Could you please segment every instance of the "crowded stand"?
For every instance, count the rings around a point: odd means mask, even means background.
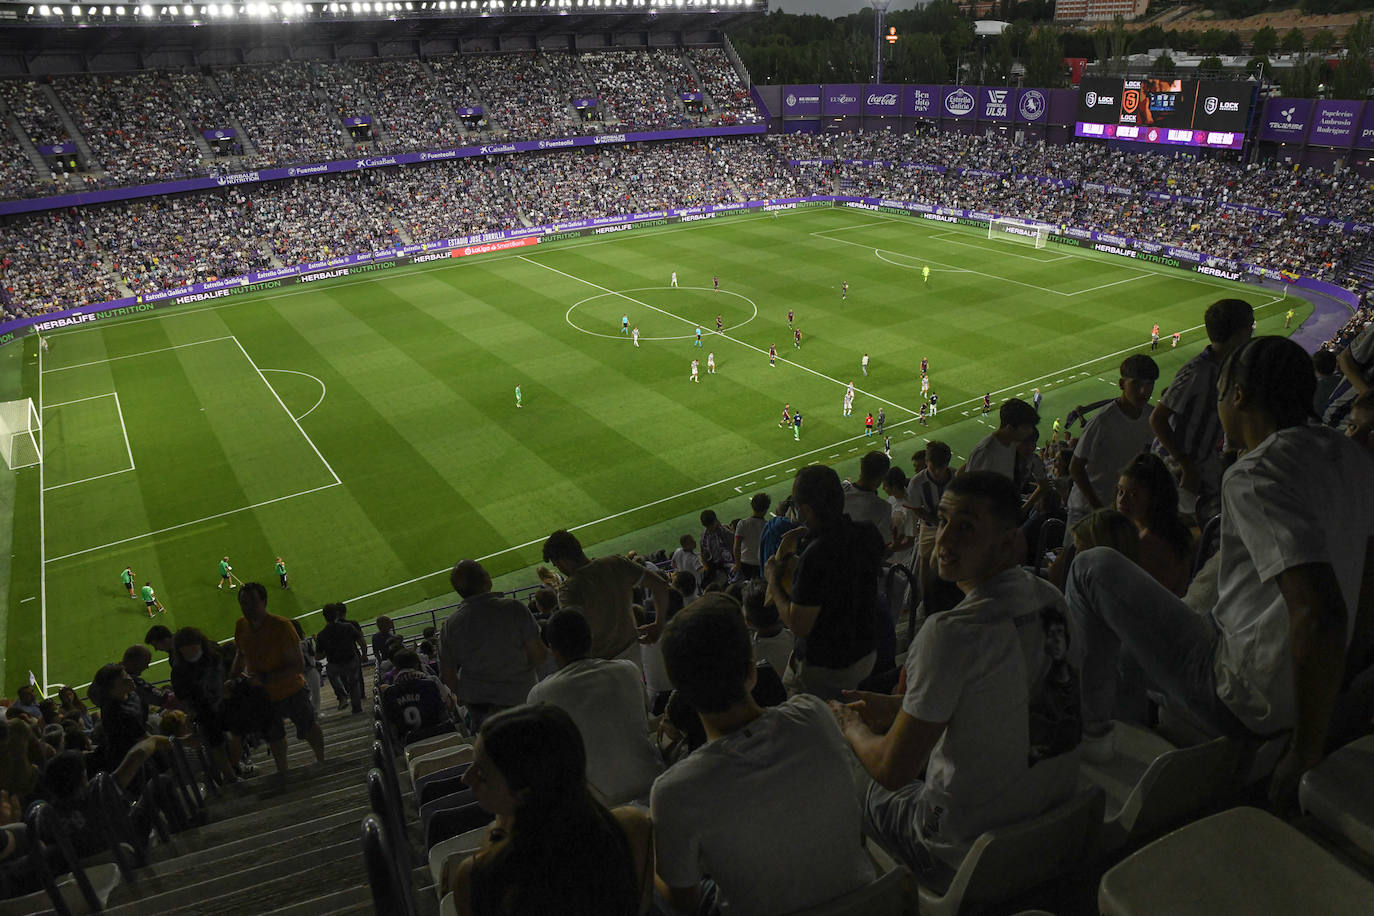
[[[537,54],[462,56],[432,59],[429,65],[444,94],[462,108],[482,107],[484,120],[498,137],[514,139],[566,136],[586,132],[574,117],[570,104],[572,94],[585,84],[571,55],[541,52]]]
[[[387,152],[441,148],[460,145],[463,137],[458,120],[448,100],[433,91],[431,77],[421,61],[410,59],[338,61],[335,65],[347,71],[356,85],[365,87],[370,94],[371,115],[378,120],[373,125],[379,151]]]
[[[7,313],[16,315],[49,311],[120,295],[115,279],[137,294],[245,272],[244,264],[264,266],[259,242],[283,265],[396,245],[578,218],[614,216],[679,206],[833,193],[862,195],[985,211],[1198,249],[1211,255],[1340,282],[1371,249],[1366,236],[1299,220],[1308,213],[1292,209],[1282,218],[1221,206],[1219,197],[1164,201],[1144,196],[1152,188],[1267,187],[1271,196],[1288,180],[1321,216],[1344,218],[1374,211],[1374,195],[1366,184],[1210,159],[1140,156],[1088,144],[1056,147],[950,134],[895,135],[879,133],[775,136],[620,145],[374,170],[343,176],[240,186],[233,191],[81,208],[73,217],[38,214],[16,217],[0,229]],[[1129,197],[1087,185],[1110,174]],[[1043,175],[1086,175],[1078,182],[1047,182]],[[944,172],[902,166],[902,162],[943,166]],[[880,164],[842,164],[843,159],[881,160]],[[960,170],[1006,171],[1000,178]],[[534,73],[538,58],[524,58],[523,67]],[[1126,173],[1141,184],[1124,186]]]
[[[183,119],[171,84],[161,75],[149,71],[115,76],[101,75],[56,78],[53,82],[55,91],[89,145],[96,162],[93,169],[120,176],[123,184],[149,183],[204,173],[206,168],[192,129]]]
[[[710,99],[713,111],[711,124],[744,124],[757,123],[763,118],[750,97],[748,89],[722,49],[716,48],[695,48],[687,51],[687,56],[701,77],[704,90]]]
[[[0,92],[10,113],[35,145],[63,143],[72,139],[66,128],[37,83],[26,80],[5,80],[0,83]]]
[[[201,133],[231,129],[233,117],[228,110],[218,92],[211,85],[205,75],[197,71],[168,71],[163,75],[173,92],[176,104],[180,106],[180,111],[189,121],[192,129]],[[242,149],[240,142],[235,148],[241,155]]]
[[[215,70],[213,76],[221,92],[226,111],[246,130],[254,152],[243,165],[251,167],[306,162],[317,162],[347,157],[357,150],[345,137],[337,108],[344,100],[323,98],[311,62],[282,62],[264,66],[242,66]]]
[[[0,119],[0,195],[6,198],[20,198],[36,191],[35,177],[32,165],[19,143],[12,134],[8,120]]]
[[[662,67],[662,62],[675,53],[663,50],[652,52],[630,51],[602,51],[583,53],[578,59],[593,81],[600,107],[605,110],[605,120],[618,123],[622,129],[682,128],[693,126],[693,122],[683,112],[677,97],[674,80]]]

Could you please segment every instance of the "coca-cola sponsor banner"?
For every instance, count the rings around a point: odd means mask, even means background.
[[[828,84],[823,86],[823,106],[822,113],[829,116],[859,115],[862,111],[862,105],[861,100],[867,87],[860,84]]]
[[[1361,149],[1374,149],[1374,104],[1365,103],[1363,115],[1361,119],[1359,132],[1355,139],[1354,147]]]
[[[1319,100],[1315,106],[1312,126],[1308,138],[1309,144],[1340,148],[1351,147],[1360,123],[1364,103],[1358,101],[1340,100]]]
[[[203,130],[202,134],[207,141],[215,141],[229,139],[233,139],[237,136],[234,128],[221,128],[223,129]]]
[[[863,110],[866,115],[875,116],[899,116],[901,112],[901,92],[903,87],[899,85],[872,85],[865,87]]]
[[[918,117],[935,118],[939,116],[940,87],[935,85],[907,85],[903,87],[901,112],[904,117]]]
[[[951,86],[944,86],[943,99],[941,109],[941,116],[958,120],[974,119],[977,106],[976,93],[979,87]]]
[[[1302,142],[1307,133],[1314,103],[1311,99],[1276,97],[1268,100],[1263,113],[1260,137],[1264,141],[1285,142]]]
[[[1049,98],[1044,90],[1036,89],[1023,89],[1020,94],[1015,109],[1015,120],[1020,122],[1042,124],[1046,122],[1049,112]]]
[[[1003,122],[1011,120],[1017,99],[1017,90],[1009,87],[980,87],[978,91],[978,118],[982,120]]]
[[[1052,125],[1074,125],[1078,101],[1076,91],[1071,89],[1050,89],[1049,94],[1049,110],[1048,123]]]
[[[792,85],[784,87],[783,100],[783,116],[815,116],[821,114],[821,104],[820,100],[821,86],[812,84]]]

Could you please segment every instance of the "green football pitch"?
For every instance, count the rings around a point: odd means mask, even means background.
[[[167,310],[51,335],[48,353],[25,340],[14,382],[41,410],[43,463],[15,472],[3,682],[11,688],[32,669],[43,684],[86,684],[98,666],[140,641],[150,621],[119,584],[125,565],[156,588],[171,628],[195,624],[217,639],[231,635],[238,609],[231,590],[217,591],[217,562],[228,554],[237,578],[268,584],[271,610],[319,628],[316,608],[343,599],[360,620],[448,593],[447,569],[459,558],[478,557],[496,577],[531,567],[548,532],[566,526],[592,547],[636,536],[642,549],[669,548],[707,506],[732,519],[758,489],[782,498],[797,467],[820,460],[851,474],[858,455],[883,443],[863,435],[863,415],[884,409],[895,461],[937,436],[961,455],[989,430],[980,402],[1044,392],[1042,434],[1074,405],[1111,396],[1123,355],[1147,351],[1151,324],[1160,323],[1162,381],[1204,344],[1200,317],[1210,301],[1233,294],[1256,305],[1259,333],[1282,333],[1286,309],[1311,307],[1260,289],[1102,255],[986,239],[986,232],[857,210],[822,208],[773,217],[747,216],[533,246],[511,253],[448,260]],[[940,414],[925,428],[917,421],[921,357],[927,357]],[[777,424],[784,401],[805,415],[800,442]],[[272,562],[284,556],[293,588],[278,592]],[[842,417],[842,395],[851,380],[857,390],[853,416]],[[643,335],[638,349],[620,330],[622,315]],[[785,317],[791,308],[804,338],[796,349]],[[700,382],[689,381],[691,360],[701,360]]]

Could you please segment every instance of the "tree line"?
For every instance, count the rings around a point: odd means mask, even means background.
[[[1157,24],[1131,32],[1121,20],[1090,30],[1064,29],[1052,25],[1053,0],[1003,0],[998,15],[1010,24],[999,37],[976,37],[973,18],[951,0],[935,0],[920,8],[889,11],[885,22],[897,30],[898,42],[883,47],[884,82],[955,83],[1057,87],[1069,85],[1065,57],[1099,61],[1106,72],[1124,72],[1128,55],[1166,48],[1183,53],[1207,55],[1200,68],[1203,75],[1223,72],[1221,56],[1249,55],[1246,71],[1277,81],[1285,95],[1363,98],[1374,84],[1374,17],[1362,17],[1340,35],[1325,27],[1309,36],[1295,28],[1282,33],[1267,26],[1255,32],[1248,43],[1234,30],[1166,30]],[[730,38],[754,80],[763,84],[868,82],[873,77],[873,10],[867,9],[838,19],[776,11],[730,31]],[[1163,76],[1174,73],[1175,61],[1163,52],[1154,58],[1152,73]],[[1276,72],[1269,60],[1276,53],[1298,55],[1297,66]],[[1267,7],[1265,0],[1235,0],[1239,3],[1259,4],[1257,12]],[[1338,48],[1344,51],[1335,64],[1329,63]]]

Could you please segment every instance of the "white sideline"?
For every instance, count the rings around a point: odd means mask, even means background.
[[[40,579],[39,593],[40,599],[41,670],[44,687],[49,683],[48,651],[46,569],[47,562],[45,536],[45,462],[42,457],[46,454],[45,427],[40,421],[39,435],[40,441],[39,479]],[[40,419],[43,414],[43,347],[40,343],[38,347],[38,402]]]
[[[339,486],[341,482],[333,482],[321,486],[266,500],[250,505],[217,513],[174,525],[117,540],[104,544],[68,553],[48,559],[45,563],[55,563],[101,550],[165,533],[242,512],[249,511],[265,506]]]
[[[98,365],[114,361],[134,358],[224,340],[235,339],[229,335],[201,340],[129,354],[114,356],[82,363],[61,366],[39,371],[56,372]]]
[[[697,323],[660,308],[651,305],[624,293],[618,292],[522,255],[520,259],[573,280],[587,285],[695,327],[699,327]],[[846,383],[813,369],[779,355],[778,360],[829,381],[843,388],[849,387]],[[718,331],[707,332],[718,338],[727,340],[752,350],[767,357],[768,351]],[[917,412],[865,390],[855,387],[856,392],[915,416]]]
[[[65,406],[72,404],[95,400],[106,397],[115,397],[115,391],[82,398],[79,398],[67,401],[43,405],[43,410]]]

